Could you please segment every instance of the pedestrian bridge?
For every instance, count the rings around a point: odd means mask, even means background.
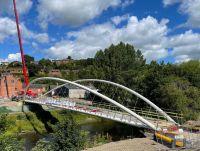
[[[75,81],[71,81],[58,78],[48,77],[44,77],[33,80],[26,88],[26,92],[30,89],[34,89],[34,85],[43,84],[46,86],[45,90],[36,97],[24,96],[24,102],[32,103],[70,110],[78,112],[96,116],[115,121],[138,127],[141,127],[154,130],[161,130],[170,126],[174,125],[178,125],[177,120],[175,120],[179,115],[175,113],[166,111],[163,110],[146,98],[138,93],[124,86],[110,81],[95,79],[84,79]]]

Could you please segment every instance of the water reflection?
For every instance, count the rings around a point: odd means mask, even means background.
[[[140,137],[144,137],[143,130],[144,129],[141,129],[131,126],[116,122],[106,120],[102,120],[100,121],[96,121],[85,123],[80,125],[80,128],[83,130],[88,131],[88,139],[92,141],[98,136],[105,136],[107,140],[109,138],[108,142],[109,141],[118,141],[124,139]],[[48,139],[48,134],[43,136],[34,132],[30,133],[27,133],[22,135],[22,136],[25,140],[25,145],[26,151],[30,151],[35,145],[38,140],[42,138]]]

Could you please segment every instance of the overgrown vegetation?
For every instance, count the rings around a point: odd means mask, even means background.
[[[39,150],[43,151],[56,150],[72,150],[77,151],[85,147],[91,147],[98,144],[105,143],[109,140],[103,135],[96,136],[92,139],[88,137],[88,132],[86,131],[80,130],[80,125],[84,124],[88,124],[87,119],[91,122],[102,122],[102,119],[93,116],[89,116],[84,114],[80,114],[73,112],[65,110],[53,110],[49,112],[59,121],[55,124],[49,124],[53,130],[52,132],[48,132],[48,129],[46,129],[45,124],[37,117],[35,113],[27,112],[28,113],[4,114],[0,114],[0,149],[4,151],[20,151],[24,150],[24,139],[26,135],[23,135],[33,132],[35,132],[43,138],[39,140],[36,145],[33,149],[33,151],[37,151]],[[48,139],[45,138],[48,136]],[[27,120],[27,116],[29,117]]]
[[[85,137],[84,132],[81,132],[80,128],[74,120],[72,115],[70,114],[68,114],[66,118],[64,118],[61,122],[56,124],[54,127],[54,134],[53,132],[50,136],[50,140],[45,142],[45,141],[40,140],[35,147],[34,149],[33,147],[33,151],[44,150],[63,151],[78,151],[82,149],[84,149],[85,139]]]
[[[23,144],[23,139],[18,139],[17,136],[18,138],[17,134],[6,136],[8,135],[5,135],[6,132],[9,125],[13,123],[9,123],[11,122],[7,120],[7,114],[0,114],[0,150],[3,151],[17,151],[22,150],[24,149]]]

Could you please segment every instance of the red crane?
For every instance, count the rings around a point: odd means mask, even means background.
[[[22,41],[21,33],[19,23],[19,18],[16,5],[16,0],[13,0],[13,3],[15,16],[17,29],[18,37],[19,44],[21,56],[22,66],[23,73],[25,84],[25,86],[28,86],[29,84],[29,79],[26,65],[25,61],[24,52],[23,48]],[[36,97],[37,95],[37,93],[34,93],[30,88],[26,93],[26,95],[33,97]],[[23,91],[21,92],[19,92],[23,95],[25,92]]]
[[[24,76],[25,85],[28,86],[29,82],[29,78],[27,72],[28,74],[27,69],[24,56],[24,52],[22,43],[22,39],[19,25],[19,18],[16,6],[16,0],[13,0],[14,11],[15,15],[17,30],[18,34],[18,38],[20,50],[22,63],[23,76]]]

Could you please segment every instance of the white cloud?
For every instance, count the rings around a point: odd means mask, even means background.
[[[10,19],[6,17],[4,18],[0,18],[0,43],[4,41],[4,39],[15,34],[16,34],[16,26],[14,22]]]
[[[11,37],[15,37],[13,36],[17,37],[16,22],[11,19],[7,17],[3,17],[1,18],[0,16],[0,43],[4,42],[5,39]],[[49,42],[49,38],[47,33],[36,33],[32,31],[30,31],[22,22],[21,26],[22,30],[21,31],[24,39],[27,40],[32,40],[30,39],[34,40],[39,43],[45,43]]]
[[[177,56],[175,59],[175,63],[179,63],[177,64],[190,61],[192,59],[187,55],[179,55],[181,56]]]
[[[189,17],[187,22],[186,24],[190,26],[200,28],[200,0],[183,0],[181,5],[180,8],[181,12],[183,12],[183,13],[188,15],[188,17]]]
[[[34,42],[31,43],[31,44],[34,49],[38,49],[38,43]]]
[[[0,62],[6,62],[19,61],[21,60],[21,56],[20,53],[16,53],[14,54],[13,52],[12,54],[8,54],[8,57],[5,59],[0,59]]]
[[[167,45],[172,48],[173,48],[172,54],[175,58],[176,62],[182,62],[187,61],[193,59],[200,59],[200,35],[199,33],[195,33],[190,30],[182,34],[177,35],[170,37],[169,38]]]
[[[171,5],[176,3],[180,3],[180,5],[179,9],[180,13],[185,14],[188,16],[188,19],[186,23],[185,24],[186,26],[190,26],[196,28],[200,28],[200,0],[163,0],[164,7],[165,6]]]
[[[64,58],[70,54],[73,58],[80,58],[93,57],[97,50],[107,48],[111,43],[116,44],[121,41],[126,42],[132,44],[137,48],[141,49],[144,55],[148,60],[157,59],[167,56],[167,50],[163,47],[166,40],[167,31],[168,31],[166,24],[169,21],[165,19],[159,22],[154,18],[149,16],[141,20],[134,16],[133,16],[128,19],[128,24],[121,28],[116,28],[115,25],[109,22],[102,24],[93,25],[86,27],[79,31],[71,32],[68,33],[68,38],[57,43],[53,46],[46,50],[46,56],[52,58]],[[73,37],[74,40],[68,40]]]
[[[116,44],[122,41],[126,43],[129,43],[135,46],[135,48],[140,49],[147,60],[148,61],[160,59],[164,58],[170,55],[174,57],[176,62],[178,63],[191,60],[192,59],[200,59],[200,33],[195,33],[191,30],[185,32],[185,33],[172,36],[168,36],[168,30],[167,23],[170,21],[167,19],[162,19],[159,23],[154,17],[149,16],[140,20],[134,16],[132,16],[127,19],[127,24],[122,27],[118,28],[114,25],[120,22],[114,22],[112,17],[112,22],[108,22],[101,24],[96,24],[85,27],[81,30],[67,33],[67,36],[68,37],[57,43],[45,51],[46,57],[55,58],[65,58],[70,55],[74,58],[82,58],[93,57],[97,50],[104,49],[112,44]],[[172,48],[172,51],[169,55],[168,48]],[[75,40],[69,40],[73,38]]]
[[[115,25],[119,25],[121,22],[126,20],[130,17],[129,16],[127,13],[126,15],[120,16],[116,16],[111,18],[111,20]]]
[[[38,34],[34,34],[34,36],[33,36],[36,40],[37,41],[41,43],[48,43],[49,41],[49,37],[47,33],[40,33]]]
[[[134,3],[134,0],[125,0],[122,4],[122,6],[123,8],[128,6]]]
[[[0,16],[2,12],[3,15],[4,14],[14,15],[13,6],[13,0],[0,0],[0,11],[1,9]],[[28,12],[31,8],[33,3],[31,0],[16,0],[17,7],[18,11],[20,14],[24,14]]]
[[[8,56],[8,60],[9,62],[14,61],[20,61],[21,57],[20,53],[15,53],[17,54],[9,54]]]
[[[181,0],[163,0],[164,7],[165,6],[172,5],[173,4],[181,2]]]
[[[124,7],[133,3],[133,0],[124,0],[126,1],[118,0],[77,0],[73,1],[69,0],[39,0],[38,11],[39,15],[38,18],[40,22],[41,27],[44,29],[48,28],[48,23],[50,23],[58,25],[63,25],[78,26],[83,24],[99,15],[104,11],[111,7],[114,7],[122,5]]]

